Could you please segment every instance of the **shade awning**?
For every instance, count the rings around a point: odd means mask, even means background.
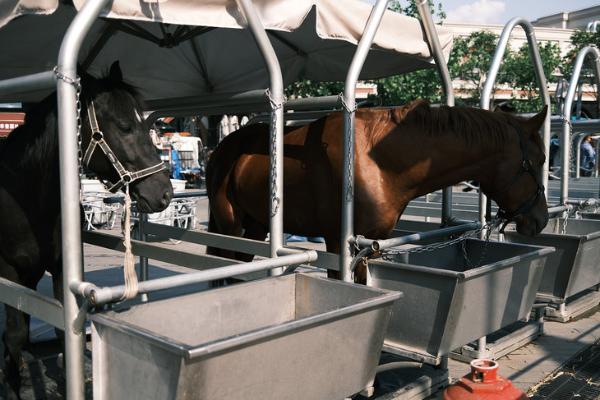
[[[162,99],[248,91],[268,87],[268,75],[262,58],[250,32],[244,29],[245,22],[234,0],[114,0],[111,7],[94,24],[83,45],[79,61],[91,74],[102,75],[115,60],[119,60],[126,80],[138,88],[145,99]],[[254,0],[254,4],[278,56],[285,84],[302,79],[319,81],[344,80],[353,55],[371,10],[371,5],[358,0]],[[4,1],[0,8],[0,41],[3,61],[0,65],[0,80],[49,70],[56,64],[61,41],[68,26],[84,1],[75,0],[75,5],[49,0]],[[431,67],[431,55],[418,20],[389,11],[385,15],[359,79],[372,79]],[[446,59],[452,47],[452,33],[438,26],[438,33]],[[22,93],[19,98],[0,94],[0,101],[36,101],[48,93]]]

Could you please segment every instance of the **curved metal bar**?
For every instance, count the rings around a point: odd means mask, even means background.
[[[561,154],[562,158],[561,175],[561,184],[560,203],[565,205],[568,200],[568,184],[570,165],[570,149],[571,119],[572,107],[577,85],[583,64],[587,56],[593,56],[596,83],[597,87],[600,76],[600,52],[596,46],[587,46],[580,50],[577,56],[575,64],[569,84],[568,91],[564,101],[563,114],[562,119],[563,123],[563,127],[561,139]]]
[[[343,99],[344,113],[344,147],[343,170],[341,218],[341,232],[340,265],[341,279],[348,282],[352,281],[350,265],[352,259],[350,242],[354,234],[353,218],[354,208],[354,145],[355,123],[355,91],[357,81],[386,8],[389,0],[378,0],[374,6],[368,19],[362,36],[359,42],[346,77]]]
[[[446,105],[453,107],[455,104],[454,93],[451,79],[445,58],[444,59],[443,53],[429,7],[428,0],[420,0],[417,4],[419,14],[421,18],[422,26],[429,44],[431,54],[433,57],[443,84],[443,89],[446,99]],[[443,190],[442,199],[442,223],[444,223],[452,218],[452,188],[448,187]]]
[[[282,72],[275,52],[259,17],[250,0],[236,0],[239,7],[246,19],[249,27],[263,56],[269,72],[270,84],[270,99],[272,116],[270,130],[270,138],[271,142],[270,151],[271,162],[270,175],[270,189],[271,193],[270,212],[270,235],[271,257],[277,257],[277,250],[283,247],[283,128],[284,121],[283,117],[284,92]],[[279,268],[271,271],[271,274],[276,275],[283,273],[283,269]]]
[[[61,211],[63,272],[65,336],[66,389],[68,399],[84,400],[84,352],[85,337],[83,329],[84,318],[78,318],[80,311],[76,296],[69,288],[70,281],[82,281],[82,264],[79,185],[78,148],[76,107],[77,99],[77,88],[72,84],[60,78],[57,82],[59,140],[59,155],[61,190]],[[77,14],[68,29],[62,42],[58,57],[58,73],[75,79],[77,71],[77,58],[84,38],[89,31],[93,23],[109,0],[88,0]]]
[[[529,47],[530,53],[544,105],[551,107],[549,92],[537,43],[533,26],[526,19],[519,17],[515,17],[506,24],[501,34],[487,78],[481,95],[480,106],[483,109],[489,110],[491,96],[497,76],[512,30],[518,25],[522,27],[526,34]],[[545,154],[549,154],[551,129],[550,120],[550,116],[551,112],[549,111],[544,121],[543,136],[544,150]],[[548,187],[549,159],[546,158],[542,174],[542,183],[545,188],[545,195],[548,196]],[[484,195],[480,195],[480,223],[485,224],[485,213],[487,200]]]

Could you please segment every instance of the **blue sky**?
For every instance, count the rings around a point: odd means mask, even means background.
[[[444,10],[448,14],[447,22],[472,22],[486,24],[504,24],[513,17],[517,16],[521,16],[530,20],[534,20],[540,17],[564,11],[571,11],[596,5],[600,5],[600,1],[576,0],[467,0],[436,0],[436,2],[441,2]],[[367,0],[372,3],[375,0]],[[406,0],[400,2],[406,4]]]

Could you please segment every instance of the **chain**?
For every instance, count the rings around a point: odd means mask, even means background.
[[[282,200],[277,195],[277,172],[275,160],[277,155],[276,138],[277,111],[282,108],[285,101],[285,96],[281,102],[277,102],[273,97],[269,89],[267,87],[265,94],[269,101],[271,108],[271,122],[270,138],[271,156],[272,158],[270,167],[271,167],[270,175],[271,175],[270,189],[271,193],[271,217],[275,216],[278,212]]]
[[[382,258],[389,261],[394,261],[394,256],[399,255],[413,253],[431,252],[440,249],[448,247],[462,242],[463,244],[469,238],[473,238],[481,232],[487,229],[486,236],[486,248],[493,230],[501,225],[502,219],[494,219],[477,229],[464,234],[456,238],[443,242],[439,242],[428,245],[410,248],[409,249],[391,250],[382,250],[383,254]],[[485,247],[479,263],[484,260],[486,250]],[[463,253],[468,261],[465,247],[463,245]]]
[[[347,158],[349,162],[347,163],[348,175],[348,189],[346,193],[346,202],[352,201],[354,196],[354,192],[353,185],[354,187],[353,166],[353,159],[352,155],[354,139],[354,132],[351,132],[347,139],[348,140],[347,144],[348,152]],[[352,122],[352,117],[356,110],[356,105],[351,108],[345,100],[343,92],[338,95],[340,103],[346,112],[346,126],[350,127]]]
[[[491,221],[481,228],[478,233],[482,231],[482,230],[486,230],[485,237],[485,243],[480,256],[476,264],[472,264],[470,258],[466,249],[466,241],[463,241],[461,246],[464,259],[468,270],[474,268],[481,266],[487,254],[488,246],[493,230],[500,225],[500,218],[495,220]]]
[[[80,201],[83,200],[83,194],[81,185],[81,181],[84,176],[82,161],[82,145],[81,130],[82,124],[81,113],[82,107],[81,100],[81,96],[82,88],[81,81],[80,77],[72,78],[65,75],[59,71],[58,66],[55,66],[53,71],[57,78],[71,85],[73,85],[76,89],[76,102],[77,124],[77,133],[78,155],[78,166],[80,178]]]
[[[567,223],[568,225],[569,212],[567,211],[564,212],[564,217],[562,221],[561,231],[561,235],[565,235],[566,233]]]

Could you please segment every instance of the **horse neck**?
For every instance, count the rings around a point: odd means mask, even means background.
[[[24,187],[35,186],[35,194],[40,201],[34,206],[44,208],[56,205],[59,200],[59,171],[58,134],[56,112],[56,101],[49,97],[28,113],[26,124],[13,131],[2,148],[2,154],[0,158],[2,164],[4,179],[13,180]]]
[[[425,133],[417,128],[397,130],[388,134],[386,139],[380,142],[381,146],[376,146],[375,158],[379,158],[381,168],[391,173],[391,177],[397,190],[403,194],[400,198],[408,200],[458,183],[467,180],[476,180],[487,183],[493,181],[497,162],[502,154],[494,143],[487,140],[473,140],[467,139],[466,135],[457,135],[453,132]]]

